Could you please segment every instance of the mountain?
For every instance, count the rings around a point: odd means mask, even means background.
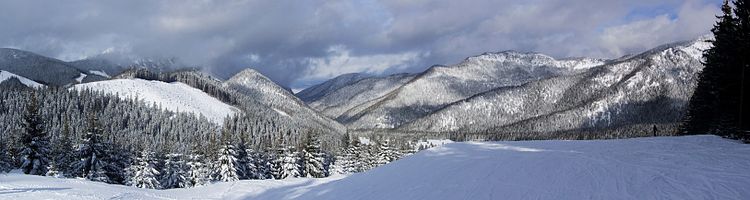
[[[584,132],[588,130],[612,130],[617,133],[630,134],[651,133],[652,125],[665,132],[674,130],[676,124],[682,117],[686,103],[692,94],[699,73],[703,67],[701,63],[703,50],[710,48],[707,36],[700,39],[664,45],[641,53],[610,60],[583,58],[556,59],[542,54],[508,51],[484,54],[467,58],[461,63],[450,66],[434,66],[423,72],[413,76],[399,75],[383,78],[366,78],[349,83],[334,90],[313,90],[326,92],[304,95],[318,97],[307,102],[310,106],[343,123],[351,130],[388,130],[398,132],[457,133],[479,133],[508,134],[533,133],[537,135],[556,133]],[[333,84],[325,83],[311,88],[317,88]]]
[[[394,75],[379,77],[371,77],[355,79],[343,79],[348,81],[336,81],[336,87],[325,87],[327,91],[315,96],[317,98],[309,98],[305,101],[311,107],[321,112],[325,115],[332,118],[336,118],[340,116],[344,113],[357,106],[365,104],[369,102],[377,102],[377,99],[391,92],[417,76],[412,74],[396,74]],[[309,91],[321,91],[316,87],[312,87]],[[323,83],[322,85],[335,85]]]
[[[309,107],[288,90],[280,86],[265,76],[253,69],[245,69],[222,83],[223,87],[230,89],[246,96],[262,105],[270,108],[279,114],[299,123],[306,124],[318,124],[337,132],[345,132],[345,127],[339,123],[329,118],[322,115]]]
[[[223,124],[225,117],[234,115],[240,113],[240,110],[219,100],[200,90],[179,82],[168,83],[154,80],[150,81],[141,79],[116,79],[75,85],[74,88],[78,90],[83,90],[87,89],[91,90],[100,91],[109,94],[115,94],[123,98],[134,99],[142,101],[148,105],[152,105],[156,107],[174,112],[185,112],[194,114],[205,117],[210,121],[220,125]]]
[[[367,75],[358,73],[351,73],[349,74],[344,74],[322,83],[305,89],[299,92],[295,95],[305,102],[313,102],[318,100],[327,94],[340,89],[346,86],[368,77]]]
[[[54,86],[62,86],[86,81],[86,77],[91,80],[100,80],[99,75],[94,74],[78,69],[72,64],[59,60],[20,50],[7,48],[0,48],[0,70],[7,71],[29,79],[42,84]]]
[[[582,73],[558,76],[532,82],[518,86],[500,87],[448,105],[431,114],[401,126],[399,130],[408,131],[449,132],[463,132],[546,133],[587,129],[614,129],[645,124],[649,126],[639,128],[644,132],[650,132],[651,125],[660,125],[662,129],[671,129],[680,120],[697,81],[697,74],[703,69],[701,52],[709,47],[709,43],[702,39],[697,41],[682,42],[663,46],[629,58],[618,60],[592,68]]]
[[[38,88],[44,87],[45,86],[41,84],[27,78],[5,71],[0,70],[0,83],[2,83],[7,81],[14,80],[21,84],[25,86],[25,87]]]
[[[357,106],[337,118],[353,129],[393,128],[431,113],[446,105],[498,87],[516,86],[530,82],[556,76],[572,74],[577,73],[598,65],[604,64],[604,60],[582,58],[578,59],[564,59],[558,60],[548,56],[536,53],[523,53],[511,51],[488,53],[468,58],[461,63],[453,66],[434,66],[395,90],[382,97],[376,102]]]

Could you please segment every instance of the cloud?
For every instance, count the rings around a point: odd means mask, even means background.
[[[430,54],[417,52],[407,52],[395,54],[378,54],[358,56],[351,55],[351,51],[342,45],[337,45],[329,48],[327,57],[322,57],[308,58],[307,62],[309,69],[304,79],[317,80],[321,80],[348,73],[360,73],[381,74],[387,71],[396,71],[403,70],[419,60],[423,57]]]
[[[647,49],[663,43],[687,39],[708,33],[721,0],[634,0],[630,1],[610,0],[483,0],[461,1],[397,0],[328,1],[324,0],[297,1],[287,0],[269,1],[249,0],[207,1],[138,0],[128,1],[37,1],[11,0],[0,2],[0,46],[20,48],[65,60],[74,60],[108,51],[139,57],[176,57],[187,64],[204,66],[205,70],[225,78],[247,67],[255,68],[280,84],[295,88],[348,72],[388,73],[420,71],[434,64],[453,64],[466,57],[490,51],[512,50],[541,52],[555,57],[586,56],[610,58]]]

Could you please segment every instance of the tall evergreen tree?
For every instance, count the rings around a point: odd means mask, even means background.
[[[136,163],[134,163],[126,170],[128,174],[128,178],[126,182],[126,185],[132,186],[140,188],[153,189],[161,189],[161,184],[158,179],[160,173],[157,168],[157,161],[154,157],[154,152],[145,150],[140,153],[137,159]]]
[[[294,178],[302,176],[299,157],[299,153],[295,151],[293,147],[286,147],[282,149],[283,154],[279,157],[281,166],[280,171],[277,178],[279,179]]]
[[[218,151],[217,159],[214,167],[215,171],[215,180],[226,182],[236,181],[240,179],[239,164],[238,165],[237,152],[235,146],[230,143],[230,136],[228,130],[224,129],[222,133],[222,138],[221,140],[223,144]]]
[[[743,88],[743,70],[747,65],[747,48],[743,41],[746,41],[741,25],[743,20],[734,13],[732,8],[726,0],[722,7],[723,15],[717,16],[718,21],[712,30],[714,36],[713,47],[704,52],[705,66],[699,77],[698,84],[689,102],[689,108],[682,129],[684,133],[695,134],[713,133],[734,138],[743,137],[737,134],[742,125],[741,119],[743,102],[742,95],[746,89]],[[736,5],[744,4],[744,0],[739,0]]]
[[[325,166],[325,154],[321,151],[320,146],[320,142],[317,134],[313,133],[306,134],[305,145],[302,154],[304,174],[303,172],[304,177],[321,178],[328,176],[327,166]]]
[[[207,165],[205,161],[203,156],[198,152],[194,152],[189,156],[189,160],[187,163],[187,167],[185,187],[193,187],[205,185],[210,182],[210,170],[209,165]]]
[[[183,155],[179,154],[167,154],[163,169],[162,174],[160,181],[162,188],[168,189],[171,188],[186,188],[187,177],[186,176],[188,167],[183,158]]]
[[[103,141],[102,134],[102,130],[99,125],[98,118],[93,113],[89,113],[89,118],[88,129],[77,149],[76,154],[79,159],[73,166],[74,175],[95,181],[110,183],[117,182],[111,178],[110,175],[114,170],[114,166],[110,163],[109,156],[111,152],[110,145]]]
[[[750,141],[750,80],[746,80],[750,78],[750,56],[746,56],[750,53],[750,3],[746,0],[736,0],[735,3],[734,13],[738,22],[737,30],[739,47],[738,51],[740,52],[739,56],[741,64],[740,77],[740,89],[739,93],[740,103],[740,107],[737,111],[739,116],[739,128],[742,132],[740,136],[744,138],[746,141]]]
[[[401,156],[400,152],[389,143],[391,142],[387,139],[384,139],[379,142],[377,154],[377,164],[379,165],[383,165],[399,159]]]
[[[6,146],[3,142],[0,142],[0,173],[6,173],[10,171],[13,167],[13,163],[12,158],[7,150],[9,149]]]
[[[20,153],[23,160],[22,163],[21,168],[25,174],[40,175],[45,175],[48,167],[49,158],[49,146],[48,138],[43,126],[43,122],[39,112],[39,107],[37,98],[35,94],[32,94],[26,109],[26,114],[23,119],[24,129],[21,139],[22,149]]]
[[[73,151],[72,144],[70,137],[70,127],[69,122],[65,119],[62,132],[61,133],[59,138],[53,142],[52,148],[52,152],[53,158],[51,163],[50,168],[55,170],[48,170],[48,176],[59,176],[64,177],[69,176],[71,172],[70,168],[72,163],[74,163],[73,157],[71,155]]]

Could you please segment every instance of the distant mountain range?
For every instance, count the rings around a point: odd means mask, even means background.
[[[697,75],[702,69],[702,51],[710,47],[706,37],[696,40],[669,44],[635,55],[609,60],[585,58],[557,59],[541,54],[509,51],[483,54],[471,57],[454,66],[434,66],[419,74],[366,78],[355,78],[351,75],[346,75],[299,92],[300,97],[313,107],[344,124],[351,130],[389,130],[399,132],[470,133],[544,133],[601,129],[613,130],[624,129],[628,131],[649,130],[653,125],[672,130],[683,114],[685,105],[691,95],[697,80]]]
[[[641,130],[654,125],[671,130],[683,115],[685,106],[695,86],[698,74],[702,69],[702,51],[710,47],[706,37],[697,40],[674,43],[655,48],[640,54],[610,60],[587,58],[556,59],[542,54],[510,51],[488,53],[467,58],[463,62],[449,66],[433,66],[421,73],[374,76],[359,74],[346,74],[293,94],[253,69],[245,70],[224,81],[193,70],[172,70],[183,66],[171,59],[116,62],[100,57],[70,62],[66,62],[24,51],[4,48],[0,49],[0,82],[15,81],[14,85],[78,86],[76,87],[121,94],[125,98],[147,98],[162,94],[176,94],[168,98],[157,98],[151,102],[166,105],[201,106],[189,104],[179,104],[171,101],[189,101],[193,99],[174,99],[179,91],[157,91],[178,88],[165,83],[185,82],[187,87],[193,87],[229,106],[235,106],[254,115],[265,115],[294,124],[316,127],[338,133],[349,131],[374,131],[438,133],[529,133],[542,134],[591,130]],[[130,89],[131,93],[117,92],[117,85],[124,78],[130,85],[144,86]],[[222,113],[200,113],[211,117],[219,124]],[[159,75],[140,74],[133,69],[149,70]],[[222,105],[202,105],[207,107],[230,108]],[[148,83],[143,80],[155,81],[164,83]],[[231,115],[234,111],[223,114]]]

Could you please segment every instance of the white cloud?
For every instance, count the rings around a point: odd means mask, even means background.
[[[413,51],[393,54],[372,54],[356,56],[351,54],[351,50],[347,49],[345,45],[336,45],[328,48],[326,57],[307,58],[307,62],[309,67],[305,79],[313,80],[320,79],[328,79],[342,74],[363,72],[373,74],[381,74],[390,70],[402,70],[408,67],[412,64],[418,61],[428,54]]]

